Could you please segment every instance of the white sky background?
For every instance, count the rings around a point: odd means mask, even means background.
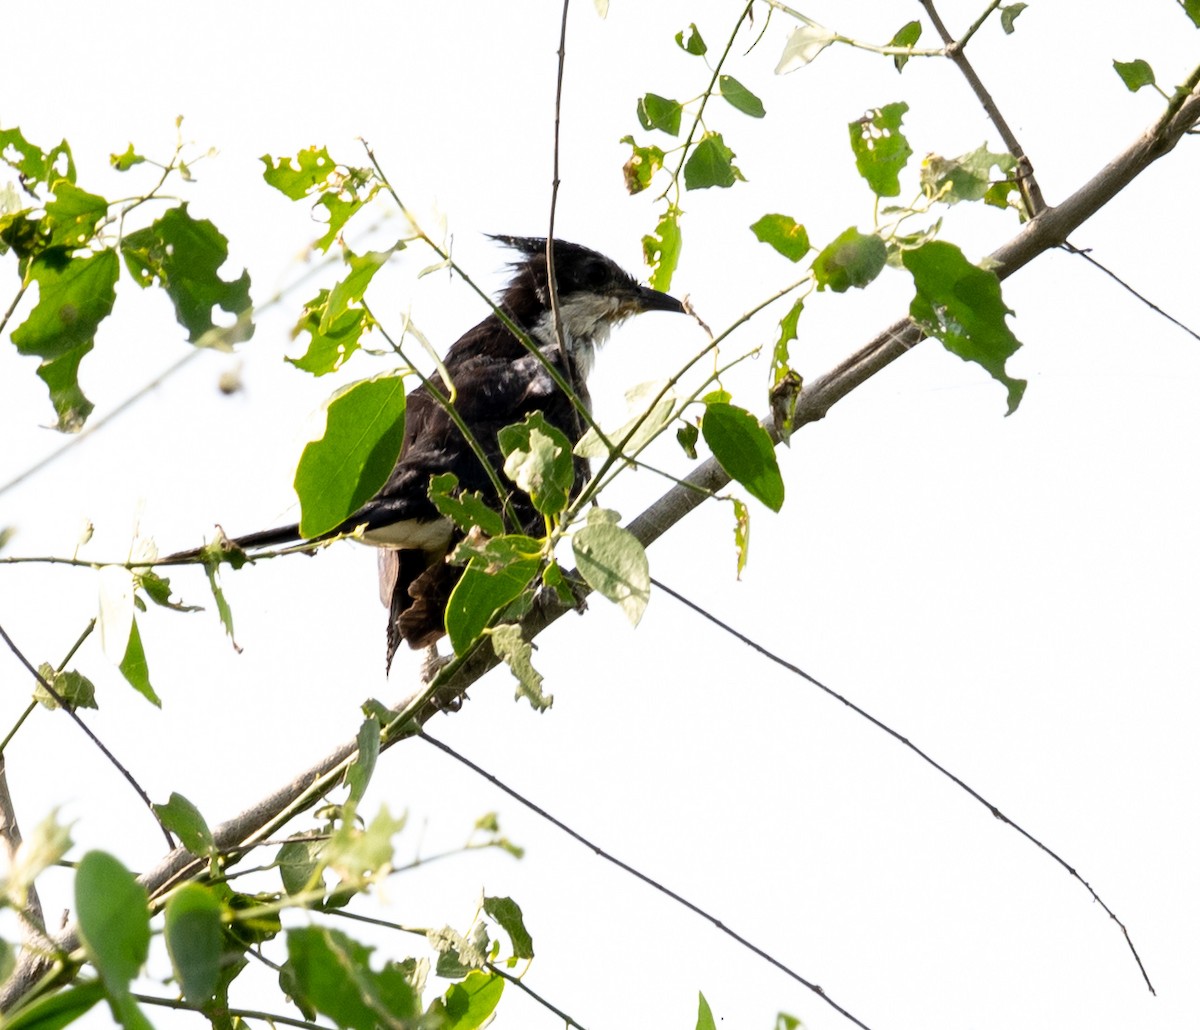
[[[656,594],[637,631],[600,598],[539,638],[536,663],[557,703],[542,717],[515,703],[503,669],[478,684],[464,710],[429,729],[594,840],[704,907],[814,982],[875,1030],[1182,1027],[1200,1004],[1196,725],[1198,357],[1197,344],[1076,258],[1054,252],[1004,284],[1022,349],[1009,368],[1030,382],[1021,410],[1005,420],[1003,388],[929,342],[883,372],[781,452],[789,497],[779,517],[754,505],[750,565],[735,582],[729,505],[707,504],[650,550],[653,574],[893,725],[1071,862],[1125,921],[1160,994],[1148,994],[1119,932],[1075,880],[904,749],[837,704]],[[506,258],[483,232],[544,233],[548,212],[558,4],[173,5],[61,4],[54,21],[17,24],[0,70],[0,119],[44,147],[69,139],[83,187],[117,197],[149,186],[149,173],[107,173],[111,151],[169,155],[178,113],[188,138],[220,150],[183,195],[231,239],[230,276],[249,266],[257,301],[296,277],[314,225],[261,181],[260,157],[324,143],[339,160],[362,164],[361,134],[427,228],[444,212],[459,262],[495,290]],[[244,654],[234,655],[215,617],[152,611],[139,620],[162,713],[135,696],[90,641],[74,662],[101,690],[92,725],[158,801],[180,790],[214,823],[230,816],[354,733],[364,697],[393,701],[409,693],[418,663],[406,655],[387,682],[373,553],[346,543],[310,559],[290,558],[223,575]],[[529,852],[522,862],[488,851],[397,877],[386,886],[387,918],[466,929],[480,888],[519,901],[539,952],[526,981],[588,1027],[693,1027],[699,989],[724,1027],[768,1028],[781,1008],[818,1030],[849,1026],[823,1002],[684,911],[618,872],[418,741],[383,758],[367,800],[411,815],[400,856],[453,847],[486,810]],[[336,385],[381,370],[362,355],[337,379],[314,380],[282,363],[290,327],[317,280],[265,315],[237,357],[207,354],[67,457],[0,498],[0,523],[20,530],[7,554],[71,554],[85,517],[98,527],[88,556],[121,560],[136,518],[164,551],[199,543],[218,521],[232,534],[292,519],[290,482],[309,414]],[[767,119],[755,123],[715,99],[708,112],[750,182],[684,198],[684,255],[674,285],[716,330],[789,279],[793,270],[745,229],[764,212],[788,211],[823,243],[850,225],[871,226],[872,195],[854,173],[845,125],[869,107],[906,99],[906,132],[918,157],[1001,143],[949,63],[913,61],[899,78],[888,60],[837,48],[788,78],[770,74],[791,23],[778,15],[757,50],[726,68],[765,100]],[[1171,0],[1131,5],[1034,1],[1007,38],[991,23],[968,51],[1033,160],[1049,203],[1063,200],[1157,117],[1158,97],[1125,92],[1110,60],[1149,59],[1168,89],[1200,59],[1200,36]],[[690,20],[719,48],[740,4],[614,1],[607,22],[575,0],[568,43],[558,234],[603,250],[636,272],[652,205],[624,194],[620,173],[638,94],[697,95],[708,74],[670,40]],[[140,870],[160,856],[161,836],[130,790],[66,719],[38,711],[9,748],[8,773],[26,831],[56,803],[76,820],[77,852],[102,846]],[[1200,326],[1195,267],[1197,140],[1188,138],[1072,238],[1187,323]],[[99,416],[187,351],[165,297],[135,292],[126,279],[82,376]],[[92,574],[37,566],[0,571],[0,621],[34,662],[60,660],[95,609]],[[910,280],[890,270],[864,294],[810,300],[792,353],[805,376],[816,377],[907,310]],[[703,341],[693,322],[652,314],[620,330],[591,382],[599,413],[616,421],[626,387],[671,374]],[[412,279],[432,258],[415,247],[378,278],[371,304],[394,328],[405,310],[442,350],[486,312],[481,302],[443,275]],[[0,484],[60,443],[34,364],[0,348]],[[813,2],[803,12],[847,34],[884,43],[919,4]],[[1016,233],[1015,219],[961,206],[950,211],[944,235],[977,259]],[[605,497],[629,519],[666,488],[639,472]],[[510,989],[496,1026],[547,1029],[561,1023]],[[9,726],[27,700],[27,676],[3,660],[0,725]],[[737,401],[763,411],[766,359],[730,378]],[[773,340],[780,306],[735,337],[741,348]],[[171,577],[185,601],[211,604],[199,569]],[[941,14],[961,32],[984,1],[943,0]],[[49,878],[44,899],[50,917],[70,904],[66,878]],[[400,958],[422,944],[345,928]],[[217,375],[240,365],[244,390],[221,396]],[[657,459],[680,473],[691,467],[669,440]],[[154,1010],[157,1024],[193,1022]]]

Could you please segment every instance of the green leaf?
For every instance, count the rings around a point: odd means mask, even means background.
[[[1184,11],[1196,27],[1200,29],[1200,0],[1179,0]]]
[[[136,619],[135,617],[131,622],[127,648],[124,656],[119,665],[119,669],[131,686],[157,707],[161,707],[161,701],[150,682],[147,662]]]
[[[320,858],[326,842],[320,840],[291,840],[282,845],[276,855],[275,863],[279,869],[281,879],[285,892],[290,895],[298,895],[319,885],[318,874],[324,865]]]
[[[345,259],[351,270],[349,274],[329,291],[319,327],[322,334],[328,334],[335,326],[344,325],[344,316],[361,302],[371,279],[384,266],[396,249],[401,249],[402,243],[388,250],[357,255],[346,250]]]
[[[1146,86],[1151,86],[1155,84],[1155,75],[1149,63],[1141,59],[1136,59],[1129,62],[1112,61],[1114,68],[1129,91],[1135,92]]]
[[[678,46],[686,52],[696,56],[703,56],[707,51],[707,47],[695,23],[691,23],[688,27],[675,35],[675,40]]]
[[[682,108],[679,102],[653,93],[647,93],[638,99],[636,113],[641,126],[648,131],[656,129],[677,137],[680,128]]]
[[[748,554],[750,531],[750,523],[749,510],[746,504],[737,498],[733,498],[732,503],[734,508],[735,520],[734,533],[736,557],[736,575],[739,580],[748,559]]]
[[[60,672],[48,663],[41,663],[38,671],[60,697],[74,710],[80,708],[96,709],[95,688],[90,680],[78,672],[72,670]],[[58,701],[45,688],[40,682],[36,682],[32,697],[50,711],[58,708]]]
[[[522,638],[520,627],[514,624],[494,626],[489,636],[494,651],[498,658],[506,663],[518,682],[516,698],[525,697],[536,711],[544,711],[553,705],[553,696],[543,692],[541,688],[543,678],[532,666],[532,646]]]
[[[903,254],[903,263],[913,276],[917,292],[910,306],[910,315],[923,330],[942,341],[946,348],[965,360],[978,363],[1008,389],[1008,415],[1016,410],[1027,385],[1026,381],[1008,377],[1005,363],[1021,345],[1006,324],[1005,316],[1012,313],[1003,302],[999,280],[995,273],[970,263],[956,246],[936,240]]]
[[[171,601],[172,590],[169,579],[161,576],[148,568],[137,572],[135,576],[138,585],[156,605],[176,611],[188,613],[204,610],[199,606],[193,606]]]
[[[104,985],[100,979],[78,981],[68,988],[39,998],[29,1006],[18,1009],[5,1019],[5,1030],[60,1030],[79,1019],[90,1010],[105,996]]]
[[[716,1030],[716,1024],[711,1009],[702,992],[699,992],[699,999],[698,1013],[696,1025],[696,1030]]]
[[[22,185],[26,192],[33,194],[33,187],[40,184],[51,185],[62,179],[75,183],[76,174],[70,147],[65,139],[49,152],[43,152],[40,148],[26,140],[18,128],[0,130],[0,159],[19,173]]]
[[[632,154],[623,167],[623,174],[627,191],[633,196],[647,188],[656,172],[662,167],[665,155],[661,149],[655,146],[639,146],[631,136],[624,136],[621,141],[632,146]]]
[[[105,198],[85,191],[66,180],[60,180],[54,188],[54,200],[45,206],[46,219],[50,227],[49,246],[64,246],[69,251],[86,246],[93,237],[99,221],[107,215],[108,203]]]
[[[696,444],[699,438],[699,427],[693,422],[684,422],[682,426],[677,430],[676,437],[679,444],[687,457],[693,460],[697,458]]]
[[[900,130],[903,116],[909,109],[907,103],[899,102],[870,110],[861,118],[849,124],[850,143],[858,171],[878,197],[894,197],[900,193],[899,175],[913,151]]]
[[[298,464],[294,483],[301,507],[300,532],[306,538],[314,538],[340,525],[380,490],[392,471],[403,441],[405,406],[404,380],[399,373],[391,372],[351,384],[335,393],[326,404],[326,424],[323,437],[306,445]]]
[[[777,513],[784,502],[784,485],[770,436],[749,412],[727,403],[715,402],[707,404],[701,427],[704,438],[722,468],[752,495]]]
[[[237,644],[235,639],[232,612],[220,585],[217,570],[218,566],[216,562],[205,560],[205,570],[217,609],[219,618],[235,650],[240,653],[241,649]]]
[[[122,254],[134,281],[144,288],[155,283],[165,289],[174,306],[177,320],[188,332],[188,341],[201,346],[225,345],[249,338],[252,332],[249,272],[244,270],[238,280],[222,281],[218,272],[228,259],[228,241],[208,219],[192,219],[186,202],[168,210],[150,226],[126,235],[121,242]],[[239,319],[231,337],[230,330],[218,327],[212,318],[215,306]]]
[[[768,244],[793,263],[798,261],[806,255],[812,247],[805,227],[786,214],[766,214],[749,227],[759,241]]]
[[[187,883],[172,893],[165,907],[164,934],[173,970],[185,999],[191,1006],[202,1006],[213,997],[219,980],[224,939],[221,903],[211,889],[196,883]]]
[[[361,334],[372,329],[376,323],[362,306],[347,306],[337,318],[328,318],[330,291],[324,288],[306,304],[303,314],[291,332],[294,338],[305,332],[309,335],[309,343],[305,354],[299,358],[285,358],[290,364],[317,377],[337,370],[359,349]]]
[[[11,338],[20,353],[45,358],[38,372],[48,386],[58,417],[58,429],[73,432],[82,426],[93,408],[78,386],[78,368],[82,357],[91,350],[99,323],[110,313],[115,299],[115,286],[119,265],[114,251],[106,250],[89,257],[62,260],[60,251],[47,251],[30,263],[29,278],[38,285],[38,302],[24,322],[12,332]]]
[[[486,1022],[494,1011],[503,992],[505,981],[501,975],[472,969],[461,982],[450,986],[440,1001],[441,1011],[432,1010],[444,1018],[436,1024],[443,1030],[475,1030]]]
[[[196,806],[180,793],[172,792],[167,804],[155,804],[153,808],[161,824],[180,838],[183,845],[189,852],[199,857],[216,853],[214,839],[205,819]]]
[[[738,168],[732,164],[735,153],[726,146],[721,133],[707,132],[695,146],[684,167],[685,188],[692,190],[714,187],[729,188],[738,180],[746,181]]]
[[[876,278],[885,265],[887,258],[887,247],[875,234],[865,235],[852,227],[844,232],[822,250],[813,261],[813,271],[818,290],[828,288],[838,293],[846,292],[850,287],[863,288]]]
[[[145,890],[131,873],[115,858],[105,852],[91,851],[84,855],[77,866],[75,884],[75,907],[81,940],[88,958],[98,970],[110,997],[116,999],[128,993],[129,984],[139,973],[148,956],[150,937],[148,898]]]
[[[376,1030],[380,1026],[396,1026],[408,1020],[416,1020],[420,1012],[420,1000],[403,967],[390,961],[377,973],[370,968],[370,956],[375,949],[358,943],[339,931],[312,926],[289,930],[287,934],[288,962],[286,967],[290,974],[291,992],[342,1027],[352,1030]]]
[[[114,153],[110,155],[110,164],[117,171],[124,172],[146,160],[143,156],[135,152],[131,142],[125,152],[119,155]]]
[[[618,605],[632,624],[637,625],[649,601],[650,587],[649,565],[643,546],[633,534],[615,524],[616,514],[593,508],[588,512],[588,524],[572,535],[573,551],[579,572],[591,587]]]
[[[532,940],[523,922],[523,914],[519,905],[509,897],[492,897],[484,896],[484,912],[503,928],[510,938],[513,950],[513,957],[520,959],[532,959],[534,955]]]
[[[760,99],[736,79],[728,75],[720,75],[718,81],[719,92],[727,101],[734,108],[754,118],[761,118],[765,116],[765,109]]]
[[[538,542],[526,537],[507,538],[526,542],[531,554],[502,563],[473,559],[455,586],[447,603],[445,614],[447,633],[455,653],[461,655],[483,632],[496,614],[523,594],[537,575],[541,564],[541,549]],[[506,540],[502,536],[491,543]]]
[[[265,154],[260,159],[265,166],[263,178],[271,186],[292,200],[301,200],[314,190],[325,187],[331,174],[337,172],[337,164],[331,157],[325,147],[318,148],[314,146],[298,152],[295,159],[285,156],[274,158]]]
[[[1004,33],[1010,35],[1014,32],[1015,28],[1014,24],[1017,17],[1025,10],[1028,4],[1021,2],[1000,7],[1001,23]]]
[[[368,718],[361,724],[357,739],[358,754],[355,760],[346,770],[346,781],[350,787],[348,801],[356,806],[361,801],[372,776],[380,751],[380,722],[374,718]]]
[[[565,510],[574,481],[574,465],[571,442],[560,430],[546,422],[541,412],[533,412],[520,424],[500,429],[497,439],[505,459],[503,471],[524,492],[529,495],[537,511],[545,515],[553,515]]]
[[[459,491],[457,476],[452,473],[443,473],[430,478],[429,497],[440,514],[453,520],[460,529],[467,530],[477,526],[486,536],[493,537],[503,535],[505,526],[502,517],[487,505],[481,492]]]
[[[381,806],[373,819],[364,827],[357,821],[344,820],[326,844],[322,857],[323,862],[340,874],[343,880],[352,885],[360,884],[377,874],[389,871],[394,859],[393,837],[404,828],[405,817],[391,818],[386,806]]]
[[[918,42],[922,32],[922,27],[919,21],[914,20],[907,23],[900,29],[896,33],[887,45],[894,47],[912,48]],[[910,58],[910,55],[899,54],[892,56],[897,71],[901,72],[903,68]]]
[[[681,232],[679,226],[680,209],[673,205],[669,205],[666,211],[659,219],[654,234],[643,236],[642,241],[645,262],[652,270],[648,281],[652,288],[665,292],[670,289],[671,281],[678,265],[682,244]]]
[[[790,364],[790,343],[796,339],[798,334],[798,320],[804,308],[803,299],[798,299],[780,322],[780,334],[774,345],[772,353],[771,375],[772,385],[777,385],[786,378],[791,369]]]
[[[975,150],[955,158],[945,158],[931,154],[923,160],[920,179],[923,192],[928,198],[952,205],[961,201],[976,201],[986,198],[993,185],[991,169],[996,166],[1004,183],[1011,182],[1009,178],[1015,171],[1017,162],[1010,154],[990,152],[985,143]]]

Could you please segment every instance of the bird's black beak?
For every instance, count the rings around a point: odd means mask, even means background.
[[[635,301],[638,312],[657,311],[662,311],[678,313],[684,313],[685,309],[681,302],[668,294],[649,287],[639,286]]]

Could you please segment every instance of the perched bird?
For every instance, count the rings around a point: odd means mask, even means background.
[[[460,338],[442,361],[456,392],[455,409],[497,471],[505,464],[496,435],[505,427],[520,422],[536,410],[575,444],[582,434],[583,422],[571,399],[545,368],[550,363],[586,407],[590,404],[586,384],[597,350],[616,324],[645,311],[683,312],[684,306],[673,297],[641,285],[613,261],[589,248],[555,239],[553,250],[559,316],[565,353],[558,345],[551,302],[545,238],[494,236],[521,255],[511,266],[512,275],[498,302],[499,309],[539,347],[541,360],[494,312]],[[361,530],[362,540],[380,547],[380,596],[388,608],[387,665],[403,640],[415,649],[431,646],[445,633],[445,605],[463,570],[445,561],[463,534],[438,512],[427,494],[432,475],[454,472],[462,491],[478,491],[497,512],[507,503],[526,533],[540,537],[544,521],[527,495],[515,487],[501,499],[483,464],[429,387],[446,396],[449,391],[440,374],[408,395],[403,446],[393,471],[382,490],[325,538]],[[235,538],[231,543],[250,551],[300,540],[299,527],[295,524]],[[576,491],[588,474],[586,459],[576,458]]]

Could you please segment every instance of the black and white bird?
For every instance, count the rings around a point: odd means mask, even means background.
[[[612,328],[632,316],[647,311],[684,312],[684,306],[673,297],[640,284],[612,260],[587,247],[555,239],[553,249],[559,315],[565,354],[558,344],[551,301],[545,238],[494,236],[521,255],[511,266],[512,275],[498,302],[499,309],[538,347],[540,358],[494,312],[460,338],[442,360],[456,393],[455,409],[496,471],[505,464],[497,438],[499,431],[536,411],[571,440],[578,443],[584,425],[573,400],[547,371],[548,362],[586,407],[590,403],[586,385],[598,348],[606,341]],[[507,504],[527,533],[540,537],[544,521],[527,495],[515,487],[501,499],[485,467],[429,387],[446,396],[449,391],[440,374],[408,395],[403,446],[393,471],[382,490],[325,538],[361,530],[361,539],[380,548],[380,596],[388,608],[387,665],[403,640],[415,650],[433,645],[445,632],[445,606],[463,570],[446,560],[462,533],[438,512],[427,494],[431,477],[449,471],[457,476],[460,491],[478,491],[498,512]],[[295,524],[235,538],[232,543],[249,552],[302,539]],[[576,491],[587,477],[587,459],[576,458]]]

